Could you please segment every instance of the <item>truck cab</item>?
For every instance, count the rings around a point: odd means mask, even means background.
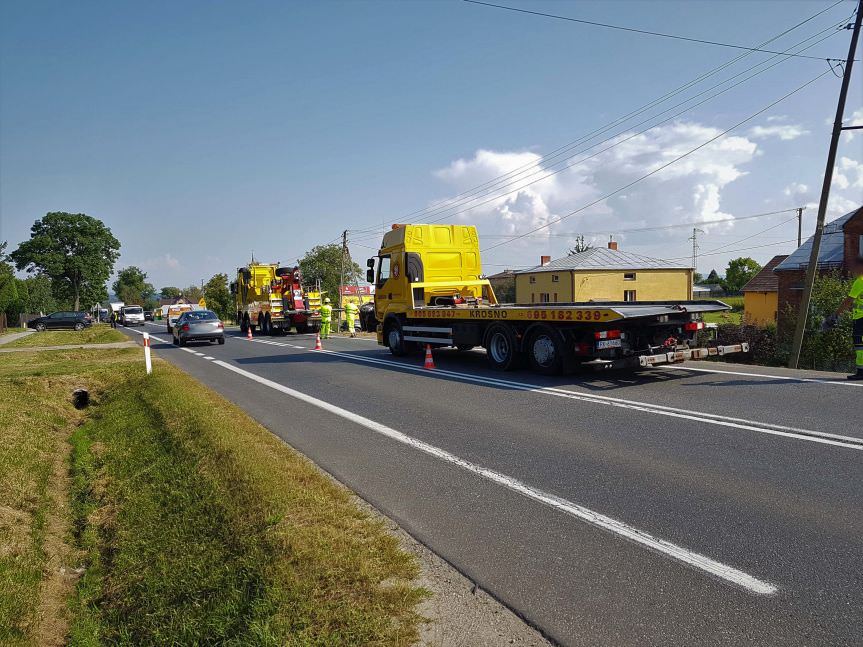
[[[378,258],[368,260],[367,280],[375,285],[375,316],[380,323],[389,317],[404,314],[414,307],[431,306],[449,306],[464,303],[476,303],[497,304],[490,282],[482,277],[478,236],[475,226],[455,225],[417,224],[413,225],[395,225],[384,236]]]

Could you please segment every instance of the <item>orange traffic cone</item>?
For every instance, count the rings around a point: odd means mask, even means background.
[[[423,369],[434,369],[436,368],[434,363],[431,349],[430,344],[427,344],[426,347],[425,361]]]
[[[247,340],[253,340],[252,327],[250,323],[247,328]]]
[[[316,340],[314,350],[323,350],[322,348],[320,332],[319,331],[316,335]]]

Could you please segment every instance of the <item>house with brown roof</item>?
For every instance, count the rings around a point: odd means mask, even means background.
[[[863,258],[863,207],[854,210],[824,225],[823,235],[816,266],[818,274],[837,272],[849,276],[856,258]],[[797,312],[801,300],[805,273],[808,266],[814,237],[810,238],[774,269],[778,279],[778,311],[780,315],[779,324],[782,325],[783,315],[786,311]]]
[[[786,259],[788,255],[778,255],[769,261],[742,289],[744,297],[744,322],[755,325],[764,326],[771,323],[776,323],[778,315],[778,288],[779,282],[774,270],[780,263]]]

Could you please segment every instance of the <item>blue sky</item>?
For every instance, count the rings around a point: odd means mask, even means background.
[[[424,2],[14,2],[0,1],[0,237],[13,247],[28,237],[32,221],[50,211],[84,212],[104,220],[123,244],[119,266],[140,265],[156,286],[194,284],[220,271],[231,272],[254,252],[258,259],[291,262],[314,245],[334,241],[343,229],[360,230],[429,215],[421,210],[524,164],[537,164],[536,178],[555,168],[540,157],[736,57],[739,51],[602,29],[447,0]],[[830,74],[693,156],[622,193],[549,228],[555,237],[532,236],[485,252],[487,271],[534,265],[540,254],[562,255],[572,241],[561,234],[611,231],[628,251],[669,259],[689,255],[691,231],[683,227],[639,234],[626,229],[741,217],[816,202],[840,80]],[[828,69],[824,61],[791,59],[665,124],[637,136],[633,120],[610,132],[614,148],[588,160],[576,156],[559,174],[527,187],[516,184],[446,221],[477,224],[492,245],[582,207],[699,144]],[[657,1],[551,2],[511,0],[503,3],[586,19],[755,46],[833,3],[829,2],[661,2]],[[730,257],[748,254],[763,262],[794,244],[736,250],[794,239],[797,229],[789,214],[703,226],[701,271],[724,267]],[[844,135],[830,217],[863,202],[863,135]],[[769,46],[782,50],[850,16],[855,3],[846,1]],[[840,32],[805,53],[818,56],[845,57],[850,33]],[[353,256],[360,261],[373,253],[379,234],[351,233]],[[863,120],[863,93],[858,66],[845,118]],[[678,100],[769,58],[754,53]],[[813,230],[815,209],[807,209],[805,231]],[[588,235],[602,245],[605,234]]]

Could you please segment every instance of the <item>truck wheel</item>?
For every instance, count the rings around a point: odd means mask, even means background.
[[[520,354],[517,349],[517,340],[512,329],[505,325],[497,324],[491,326],[487,333],[485,345],[489,363],[494,370],[508,371],[518,367],[520,360]]]
[[[407,354],[408,350],[408,346],[404,339],[404,335],[401,324],[396,321],[392,321],[387,324],[386,328],[385,337],[387,345],[391,353],[395,356],[403,356]]]
[[[296,330],[297,334],[305,334],[309,332],[309,327],[308,323],[303,322],[305,323],[298,323],[296,326]]]
[[[540,326],[530,335],[528,347],[528,355],[531,367],[535,371],[544,374],[557,374],[561,372],[564,364],[565,344],[562,336],[555,330],[547,326]]]

